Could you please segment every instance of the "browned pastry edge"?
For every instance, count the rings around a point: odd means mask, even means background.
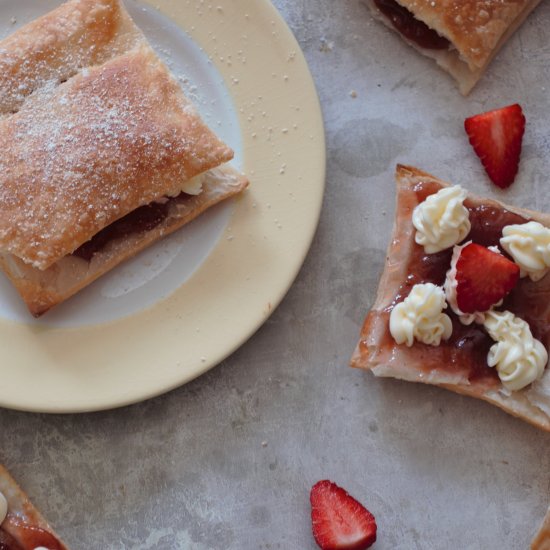
[[[228,165],[208,171],[205,175],[202,192],[175,206],[171,205],[168,216],[161,223],[151,230],[134,233],[110,242],[93,256],[90,262],[74,256],[66,256],[46,270],[40,270],[25,263],[13,255],[7,254],[0,255],[0,266],[17,289],[32,314],[37,317],[68,298],[122,262],[130,258],[156,241],[178,229],[198,216],[210,207],[243,191],[248,185],[247,179]]]
[[[530,550],[550,550],[550,506],[537,534],[531,543]]]
[[[420,46],[403,36],[378,9],[372,0],[365,0],[375,18],[400,35],[405,42],[424,55],[431,58],[457,81],[461,94],[467,95],[481,78],[492,60],[512,35],[542,0],[506,0],[499,4],[485,0],[471,0],[460,2],[446,0],[435,3],[430,0],[397,0],[399,4],[408,9],[417,18],[450,41],[454,48],[449,50],[431,50]]]
[[[404,208],[400,204],[404,194],[418,182],[434,182],[443,187],[451,185],[429,174],[410,166],[398,165],[396,170],[397,190],[397,201],[394,225],[383,272],[379,284],[375,302],[365,320],[360,339],[351,359],[351,367],[372,370],[376,376],[390,377],[439,386],[460,394],[484,400],[546,431],[550,431],[550,417],[539,408],[533,405],[521,391],[512,392],[509,396],[493,389],[480,388],[474,383],[436,371],[427,375],[409,361],[403,370],[394,364],[386,364],[378,358],[379,344],[388,331],[387,324],[374,314],[381,312],[388,307],[407,276],[408,259],[414,246],[414,229],[411,218],[412,212],[402,216]],[[468,193],[468,198],[472,203],[488,205],[506,209],[550,227],[550,215],[506,205],[498,201],[479,197]],[[403,346],[399,347],[395,344],[395,349],[404,349]]]
[[[21,534],[18,528],[18,521],[21,521],[31,526],[37,527],[52,534],[59,542],[63,550],[67,550],[67,548],[45,519],[31,502],[28,497],[6,469],[5,467],[0,464],[0,491],[4,496],[8,503],[8,516],[2,524],[2,529],[14,538],[18,543],[23,544],[24,542],[21,538]]]
[[[449,40],[458,51],[461,57],[472,70],[484,67],[503,37],[511,28],[514,33],[518,24],[541,0],[500,0],[496,2],[492,0],[436,0],[397,0],[397,2],[407,9],[418,19],[424,22],[432,29]]]

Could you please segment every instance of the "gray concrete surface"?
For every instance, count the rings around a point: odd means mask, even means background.
[[[549,177],[550,3],[544,2],[494,62],[488,75],[467,99],[460,97],[452,81],[374,22],[359,0],[274,0],[304,50],[319,91],[326,124],[328,152],[327,190],[319,229],[306,263],[283,303],[247,344],[205,376],[167,395],[122,410],[74,416],[51,416],[0,410],[0,457],[74,549],[314,550],[310,529],[308,492],[315,481],[330,477],[367,505],[377,518],[380,531],[376,550],[443,549],[522,550],[527,546],[550,501],[550,440],[548,435],[483,403],[430,387],[378,379],[346,367],[378,282],[393,216],[393,167],[397,161],[411,163],[474,190],[524,206],[550,210]],[[516,101],[523,105],[528,119],[520,174],[513,188],[503,194],[490,187],[462,132],[464,116]]]

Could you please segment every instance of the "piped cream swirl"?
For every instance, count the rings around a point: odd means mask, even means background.
[[[390,315],[390,332],[397,344],[405,344],[409,347],[413,345],[415,339],[425,344],[438,346],[442,339],[447,340],[452,334],[452,323],[450,317],[442,312],[447,306],[443,289],[431,283],[414,285],[408,297],[394,307]]]
[[[467,194],[465,190],[458,185],[444,188],[434,194],[429,196],[413,210],[412,223],[416,229],[415,241],[422,246],[427,254],[435,253],[451,247],[460,242],[467,236],[471,227],[468,210],[463,203]]]
[[[500,244],[513,259],[516,264],[520,267],[520,277],[529,276],[532,281],[537,281],[544,277],[550,268],[550,229],[535,221],[531,221],[524,224],[510,225],[503,228],[503,236],[500,240]]]
[[[490,348],[487,359],[489,367],[496,367],[499,377],[505,387],[511,391],[517,391],[527,386],[542,376],[548,360],[548,354],[541,342],[533,338],[529,325],[509,311],[498,312],[492,310],[485,313],[484,326],[491,337],[496,343]]]

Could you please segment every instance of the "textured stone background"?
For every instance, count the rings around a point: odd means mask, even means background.
[[[199,550],[314,549],[309,520],[309,489],[316,480],[330,477],[367,505],[379,520],[378,550],[445,549],[516,550],[526,548],[550,501],[550,440],[548,435],[483,403],[435,388],[375,378],[347,367],[364,316],[374,297],[393,217],[393,167],[397,161],[411,163],[481,193],[495,195],[517,205],[550,210],[549,174],[550,3],[542,4],[494,62],[488,75],[467,99],[460,97],[452,81],[374,22],[359,0],[274,0],[304,50],[319,91],[326,124],[328,152],[327,190],[319,230],[303,269],[281,306],[245,346],[203,377],[163,397],[121,410],[76,416],[49,416],[0,410],[0,457],[74,549],[194,549]],[[521,169],[515,186],[504,194],[490,187],[462,132],[464,116],[520,100],[528,119]],[[251,0],[239,0],[244,9]]]

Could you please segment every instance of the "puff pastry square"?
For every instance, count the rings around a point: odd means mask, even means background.
[[[449,184],[414,167],[398,166],[396,175],[397,183],[397,198],[395,222],[384,268],[375,302],[364,323],[351,363],[353,367],[370,370],[377,376],[390,377],[440,386],[462,394],[482,399],[546,431],[550,431],[550,368],[546,368],[541,379],[521,390],[510,392],[504,388],[494,368],[487,367],[487,356],[490,346],[494,343],[478,324],[463,326],[449,307],[445,312],[452,319],[453,331],[451,338],[435,347],[416,342],[411,347],[396,344],[389,331],[389,319],[392,308],[407,296],[414,284],[430,282],[439,286],[443,285],[452,254],[452,248],[435,254],[426,255],[423,248],[415,242],[415,231],[412,221],[412,211],[427,196],[436,192]],[[535,220],[550,228],[550,215],[507,206],[494,200],[484,199],[469,194],[464,204],[469,209],[472,228],[476,228],[476,242],[484,246],[498,245],[504,225]],[[533,334],[547,349],[550,344],[550,275],[534,283],[528,277],[521,279],[506,299],[502,307],[528,322]]]
[[[483,75],[491,61],[509,38],[542,0],[367,0],[367,4],[376,18],[400,34],[407,43],[423,54],[433,59],[456,80],[462,94],[467,95]],[[399,23],[392,22],[392,17],[403,18],[404,14],[413,21],[418,20],[448,42],[445,47],[427,47],[416,39],[413,32],[407,37]]]
[[[245,189],[248,180],[223,164],[232,158],[233,152],[205,125],[165,65],[160,60],[119,0],[72,0],[0,41],[0,138],[0,264],[36,316],[58,304],[125,259],[202,213],[206,208]],[[202,192],[195,196],[181,192],[187,182],[200,175],[203,179]],[[89,241],[103,242],[91,255]],[[83,244],[89,248],[86,254],[79,253]],[[135,224],[130,231],[130,214]]]

